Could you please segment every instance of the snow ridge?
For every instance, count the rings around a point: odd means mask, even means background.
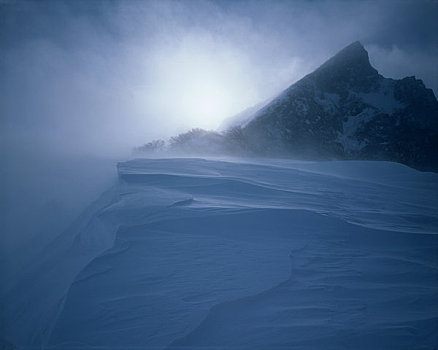
[[[109,349],[132,348],[161,349],[214,348],[269,349],[299,347],[305,349],[362,349],[377,348],[418,349],[432,347],[437,343],[438,297],[436,251],[438,247],[438,174],[423,173],[397,163],[356,161],[310,162],[279,159],[182,159],[138,159],[118,164],[119,182],[79,220],[77,225],[59,238],[32,271],[9,295],[7,313],[9,329],[1,329],[1,337],[22,349],[40,348],[55,349]]]

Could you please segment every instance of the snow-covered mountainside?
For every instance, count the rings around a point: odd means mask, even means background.
[[[295,159],[320,160],[346,159],[395,161],[425,171],[438,171],[438,102],[432,90],[425,87],[422,81],[412,77],[396,80],[382,77],[370,64],[367,52],[359,42],[355,42],[342,50],[316,70],[292,85],[271,101],[254,106],[231,118],[224,121],[220,132],[195,129],[172,138],[167,143],[162,140],[155,140],[135,149],[137,154],[153,155],[157,153],[184,156],[226,155],[282,157]]]
[[[257,154],[272,155],[289,155],[302,158],[319,158],[389,160],[402,163],[424,170],[438,170],[438,103],[432,90],[426,88],[421,80],[410,77],[399,80],[384,78],[370,65],[367,51],[358,41],[345,48],[312,73],[291,86],[271,102],[253,114],[251,121],[242,126],[243,135],[248,149]]]
[[[1,302],[0,343],[9,349],[213,349],[432,349],[438,346],[438,174],[421,172],[396,163],[363,161],[305,162],[286,160],[265,160],[142,159],[119,163],[119,182],[108,191],[22,273],[19,283],[2,288]]]
[[[225,119],[221,124],[218,129],[221,131],[225,131],[232,128],[237,127],[242,127],[249,123],[254,117],[254,114],[270,102],[270,100],[265,100],[267,101],[262,102],[250,107],[245,109],[239,113],[230,117]]]

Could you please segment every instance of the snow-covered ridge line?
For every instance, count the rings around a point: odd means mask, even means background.
[[[279,159],[137,159],[118,164],[119,182],[79,219],[76,225],[58,239],[7,297],[8,328],[2,328],[0,336],[23,349],[42,346],[55,349],[87,348],[190,348],[216,346],[220,348],[271,349],[289,344],[314,350],[320,343],[334,349],[340,344],[348,344],[349,348],[365,348],[365,337],[382,329],[386,340],[401,349],[415,348],[412,344],[432,345],[437,339],[430,331],[436,323],[437,287],[433,282],[438,270],[434,257],[438,244],[438,174],[420,172],[397,163],[348,161],[330,162],[308,162]]]

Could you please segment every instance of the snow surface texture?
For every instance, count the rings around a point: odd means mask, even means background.
[[[19,283],[2,296],[1,337],[5,348],[94,349],[433,349],[438,347],[438,174],[420,172],[396,163],[356,161],[324,162],[302,162],[287,160],[266,160],[140,159],[118,164],[119,182],[95,203],[33,263]]]

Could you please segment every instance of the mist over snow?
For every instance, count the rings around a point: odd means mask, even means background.
[[[232,139],[239,148],[239,135],[214,132],[229,118],[237,115],[241,123],[271,100],[283,113],[285,125],[291,120],[280,93],[310,73],[347,45],[359,46],[381,75],[396,79],[414,75],[421,81],[410,78],[401,83],[387,80],[377,92],[397,91],[407,101],[405,111],[414,125],[417,101],[426,101],[420,110],[434,113],[438,88],[438,1],[184,0],[129,1],[115,0],[76,0],[42,1],[0,0],[0,349],[78,349],[138,347],[149,349],[240,346],[250,349],[273,349],[278,345],[313,349],[366,348],[428,349],[437,347],[437,185],[437,173],[419,171],[397,163],[368,161],[310,162],[296,160],[225,158],[221,141]],[[132,149],[156,139],[166,140],[179,134],[176,144],[185,144],[188,134],[198,149],[209,143],[219,149],[214,159],[132,159]],[[395,111],[388,120],[400,119],[397,99],[379,100],[376,92],[348,94],[350,116],[360,113],[363,122],[388,110]],[[338,97],[321,89],[318,96],[340,123],[319,128],[347,146],[362,147],[336,132],[353,126],[334,109]],[[422,145],[435,142],[426,123],[403,155],[416,159]],[[270,131],[261,123],[253,130],[266,132],[268,141],[273,141],[271,130],[284,130],[272,108]],[[304,86],[308,105],[296,98],[291,105],[305,114],[314,101],[313,91]],[[381,127],[379,119],[372,129],[375,145],[386,144],[375,128]],[[316,137],[308,119],[301,119],[302,130]],[[254,143],[271,157],[270,149],[254,135]],[[400,126],[408,134],[418,129]],[[292,87],[292,96],[302,96]],[[393,130],[389,121],[384,130]],[[432,146],[427,155],[435,156]]]
[[[397,163],[353,161],[347,162],[303,162],[291,160],[259,159],[214,160],[180,158],[176,159],[137,159],[117,164],[119,181],[83,212],[73,224],[33,259],[15,278],[6,280],[1,289],[0,344],[21,349],[111,349],[132,348],[155,349],[290,349],[430,349],[437,344],[438,296],[436,251],[438,247],[437,187],[438,174],[421,172]]]

